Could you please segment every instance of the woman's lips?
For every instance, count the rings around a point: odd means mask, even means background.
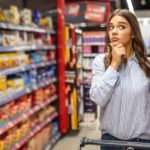
[[[118,42],[119,40],[119,38],[112,38],[111,41],[114,42]]]

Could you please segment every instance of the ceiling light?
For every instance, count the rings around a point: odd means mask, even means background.
[[[141,5],[146,5],[146,0],[141,0]]]
[[[126,0],[129,10],[133,13],[135,13],[134,10],[132,3],[132,1],[130,0]]]

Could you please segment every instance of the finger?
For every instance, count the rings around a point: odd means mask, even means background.
[[[122,57],[120,58],[126,58],[126,54],[124,53],[122,53],[118,54]]]
[[[123,50],[118,51],[119,54],[125,54],[127,53]]]
[[[123,48],[117,48],[112,51],[120,52],[124,52],[125,54],[126,50]]]

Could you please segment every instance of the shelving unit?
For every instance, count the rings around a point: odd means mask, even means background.
[[[31,51],[32,50],[37,51],[42,49],[43,50],[50,50],[48,49],[55,50],[56,48],[56,46],[54,45],[44,46],[46,45],[40,46],[34,45],[28,46],[24,45],[26,46],[8,46],[6,47],[0,46],[0,52],[12,52],[17,51],[18,52],[27,51]]]
[[[12,24],[8,23],[4,23],[2,22],[0,23],[0,27],[1,29],[14,30],[21,31],[34,32],[43,33],[54,34],[57,33],[53,30],[48,30],[36,27],[29,26],[19,25]]]
[[[56,118],[58,114],[55,112],[51,114],[50,117],[49,117],[43,122],[37,125],[27,134],[22,138],[19,142],[15,143],[16,144],[12,146],[11,149],[12,150],[16,150],[22,147],[25,143],[29,141],[30,139],[31,138],[41,130],[49,123],[54,119]]]
[[[71,24],[75,27],[76,31],[76,35],[77,39],[76,43],[77,59],[77,67],[76,65],[77,71],[77,88],[79,107],[79,119],[81,119],[81,121],[87,121],[89,122],[95,120],[96,116],[96,105],[90,100],[89,91],[91,82],[91,78],[92,64],[94,58],[100,53],[104,53],[105,37],[104,33],[108,19],[108,17],[110,14],[110,1],[108,0],[89,1],[83,0],[78,0],[74,2],[75,1],[66,0],[66,23]],[[80,39],[80,42],[78,42],[78,39]]]
[[[4,98],[1,99],[0,106],[1,106],[10,102],[13,101],[17,100],[18,98],[27,94],[32,93],[32,92],[37,90],[38,89],[45,87],[45,86],[56,82],[57,81],[56,78],[54,78],[50,80],[46,80],[45,82],[38,83],[40,84],[35,84],[29,87],[24,88],[24,89],[17,92],[4,97]]]
[[[140,26],[143,38],[144,38],[144,42],[147,50],[148,57],[150,57],[150,37],[149,30],[150,32],[149,28],[150,22],[150,18],[138,18],[138,19]]]
[[[90,27],[89,26],[87,27],[82,28],[82,36],[83,40],[82,47],[82,54],[83,60],[82,64],[83,76],[83,95],[84,103],[83,107],[84,115],[84,122],[88,122],[93,121],[96,119],[97,115],[97,108],[95,103],[91,101],[89,94],[90,86],[91,86],[92,68],[92,64],[95,57],[100,54],[104,53],[105,33],[105,27],[107,26],[92,27],[94,26]]]
[[[76,37],[75,28],[72,26],[66,25],[65,30],[66,46],[65,56],[66,78],[66,90],[68,106],[68,113],[70,120],[69,119],[70,129],[73,131],[77,131],[78,129],[78,107],[77,90],[77,75],[76,62],[77,64],[76,55],[77,55],[76,48],[76,44],[75,46],[76,41]]]
[[[47,138],[44,142],[48,140],[50,141],[44,144],[45,149],[47,144],[47,147],[51,148],[59,139],[61,135],[58,126],[59,121],[58,118],[59,114],[58,109],[58,95],[57,86],[58,82],[57,69],[57,44],[56,45],[57,32],[53,29],[48,30],[41,27],[36,27],[24,25],[15,24],[0,22],[0,31],[2,39],[3,39],[0,44],[0,146],[1,150],[9,149],[14,150],[27,148],[32,145],[33,146],[32,141],[36,141],[37,135],[39,135],[46,130],[50,132],[43,135],[47,136],[51,134],[50,129],[55,128],[54,133],[52,133],[53,138]],[[5,38],[9,38],[9,36],[14,38],[16,35],[16,43],[5,43]],[[4,38],[4,34],[7,36]],[[41,37],[40,40],[37,38]],[[19,38],[19,42],[17,41]]]
[[[16,67],[9,69],[5,69],[1,71],[0,72],[1,77],[3,75],[9,75],[14,74],[20,72],[26,71],[34,69],[39,69],[37,68],[44,67],[54,65],[58,64],[57,63],[56,60],[51,60],[53,61],[42,62],[34,64],[31,64],[27,66],[22,66]]]
[[[0,135],[1,135],[5,132],[9,130],[11,128],[15,126],[22,121],[26,119],[37,112],[45,107],[54,101],[57,100],[57,95],[55,95],[53,96],[47,100],[45,102],[38,105],[37,105],[29,110],[12,119],[13,120],[10,120],[2,124],[1,123],[0,130]]]
[[[82,51],[82,30],[77,28],[76,29],[76,43],[77,59],[77,63],[76,68],[77,66],[76,70],[77,68],[77,85],[78,101],[78,110],[79,122],[83,120],[84,112],[83,107],[84,103],[83,98],[84,97],[83,94],[83,70],[82,65],[83,67],[83,56],[84,58]]]

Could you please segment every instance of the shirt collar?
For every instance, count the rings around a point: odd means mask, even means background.
[[[135,54],[135,52],[134,52],[130,59],[131,60],[135,60],[138,64],[138,60]]]

